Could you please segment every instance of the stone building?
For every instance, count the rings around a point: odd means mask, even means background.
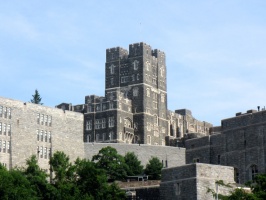
[[[189,133],[199,133],[205,135],[209,135],[209,131],[213,124],[196,120],[192,115],[191,111],[185,109],[177,110],[174,112],[167,110],[166,62],[165,57],[165,53],[157,49],[153,49],[148,45],[144,43],[136,43],[129,45],[129,51],[120,47],[112,48],[106,50],[105,76],[105,96],[101,97],[94,95],[89,95],[85,97],[85,103],[73,106],[70,104],[62,103],[56,107],[66,110],[70,110],[84,113],[84,142],[119,143],[137,143],[153,145],[158,145],[177,146],[178,139]]]
[[[9,99],[0,97],[0,162],[9,169],[16,166],[24,166],[26,161],[30,156],[35,155],[37,156],[40,167],[44,169],[49,169],[49,159],[51,154],[56,151],[63,151],[68,155],[72,161],[78,157],[84,158],[83,133],[83,115],[76,112],[64,111],[60,109],[52,108],[40,105]]]
[[[166,168],[162,170],[162,177],[160,187],[160,199],[163,200],[213,200],[216,193],[224,195],[228,195],[234,186],[235,183],[233,178],[234,176],[234,171],[233,167],[225,166],[214,165],[199,163],[190,164],[171,168]],[[221,185],[217,185],[217,181],[220,181]]]
[[[266,164],[265,160],[266,156],[266,113],[265,109],[261,110],[249,110],[245,113],[236,113],[235,117],[221,120],[221,127],[215,127],[213,135],[195,139],[187,140],[186,143],[186,163],[190,163],[197,162],[214,164],[230,166],[234,167],[234,176],[237,183],[243,184],[250,180],[252,180],[257,173],[266,173]]]

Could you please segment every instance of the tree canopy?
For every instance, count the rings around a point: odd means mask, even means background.
[[[146,166],[145,170],[145,174],[149,175],[149,179],[153,180],[157,180],[161,179],[161,171],[163,167],[163,165],[157,157],[152,157],[149,161],[149,162]]]
[[[34,95],[32,95],[33,99],[29,100],[32,102],[30,103],[38,104],[42,105],[44,103],[41,103],[42,98],[41,97],[37,89],[36,88]]]
[[[136,156],[134,152],[127,152],[125,156],[124,157],[125,162],[128,167],[127,175],[130,176],[139,175],[143,173],[143,166],[141,165],[141,161],[139,161],[137,156]]]

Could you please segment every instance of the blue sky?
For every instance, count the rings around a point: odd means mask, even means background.
[[[0,96],[28,102],[37,87],[45,105],[53,107],[62,102],[77,104],[83,103],[85,95],[94,94],[104,96],[104,83],[105,49],[120,46],[127,49],[129,44],[143,41],[155,48],[165,52],[167,61],[168,107],[171,110],[186,108],[191,110],[194,117],[202,121],[206,121],[219,126],[221,119],[232,117],[235,113],[266,106],[266,86],[265,82],[266,68],[266,0],[203,0],[199,1],[193,0],[183,1],[179,0],[127,1],[89,1],[81,0],[73,1],[65,0],[51,1],[17,0],[7,1],[1,0],[0,5]]]

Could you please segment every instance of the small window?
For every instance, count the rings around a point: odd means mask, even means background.
[[[7,127],[8,136],[12,135],[11,134],[11,125],[9,123]]]
[[[2,123],[0,121],[0,134],[2,134]]]
[[[236,168],[234,168],[234,179],[236,183],[240,183],[239,178],[239,170]]]
[[[180,187],[180,183],[175,183],[174,186],[175,195],[177,196],[180,195],[181,191]]]
[[[39,130],[36,130],[37,137],[37,141],[39,141]]]
[[[104,117],[102,120],[102,128],[106,128],[106,119]]]
[[[112,64],[110,67],[110,74],[114,74],[115,69],[115,65]]]
[[[48,134],[48,139],[50,144],[51,143],[51,139],[52,135],[50,131]]]
[[[219,154],[217,157],[217,163],[220,164],[221,164],[221,156]]]
[[[3,124],[3,134],[6,135],[6,124]]]
[[[8,118],[11,119],[11,108],[8,108],[7,111]]]
[[[2,140],[0,140],[0,153],[2,150]]]
[[[44,158],[47,159],[47,147],[45,147],[44,150]]]
[[[3,113],[3,106],[0,106],[0,117],[2,117]]]
[[[109,117],[108,120],[108,127],[114,127],[114,117]]]
[[[114,85],[114,78],[112,78],[110,79],[111,85]]]
[[[251,180],[255,180],[254,179],[258,173],[258,169],[257,165],[252,165],[251,164],[250,171]]]
[[[147,137],[147,144],[151,145],[149,144],[151,144],[151,136],[149,134]]]
[[[193,163],[199,163],[200,161],[200,159],[198,158],[194,158],[193,161]]]
[[[47,142],[47,131],[45,131],[44,137],[44,141]]]
[[[163,94],[161,94],[161,102],[164,103],[165,101],[165,95]]]
[[[99,140],[99,134],[96,134],[96,142],[100,141]]]
[[[146,89],[147,95],[147,97],[150,97],[150,89],[148,88]]]

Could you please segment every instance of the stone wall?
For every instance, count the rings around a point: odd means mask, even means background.
[[[183,199],[190,200],[213,200],[213,194],[208,192],[208,188],[215,191],[215,181],[222,180],[224,184],[234,184],[233,175],[235,170],[231,167],[215,165],[205,164],[200,163],[196,163],[178,167],[170,168],[162,170],[162,178],[160,186],[160,200],[179,200]],[[219,193],[226,195],[231,191],[231,188],[219,185]]]
[[[166,159],[167,161],[167,166],[170,167],[179,166],[185,164],[185,149],[183,148],[164,146],[158,146],[148,145],[140,144],[142,145],[135,144],[131,144],[111,143],[85,143],[85,156],[87,159],[91,159],[93,155],[96,155],[99,151],[100,150],[105,147],[110,146],[116,149],[117,149],[118,153],[122,155],[124,155],[128,152],[134,152],[138,157],[138,158],[144,166],[145,167],[151,157],[154,156],[158,157],[164,164],[164,168],[166,165]]]
[[[3,124],[10,125],[11,128],[10,135],[2,131],[0,135],[0,140],[5,141],[10,141],[10,152],[8,153],[0,152],[0,163],[6,163],[8,168],[19,166],[24,166],[26,161],[30,156],[35,155],[37,156],[40,167],[48,170],[50,165],[48,165],[50,154],[51,154],[57,151],[63,151],[68,155],[72,161],[78,157],[84,157],[83,134],[83,115],[79,113],[67,111],[35,104],[8,99],[0,97],[0,105],[3,109],[10,108],[10,116],[3,114],[0,118],[0,122]]]

